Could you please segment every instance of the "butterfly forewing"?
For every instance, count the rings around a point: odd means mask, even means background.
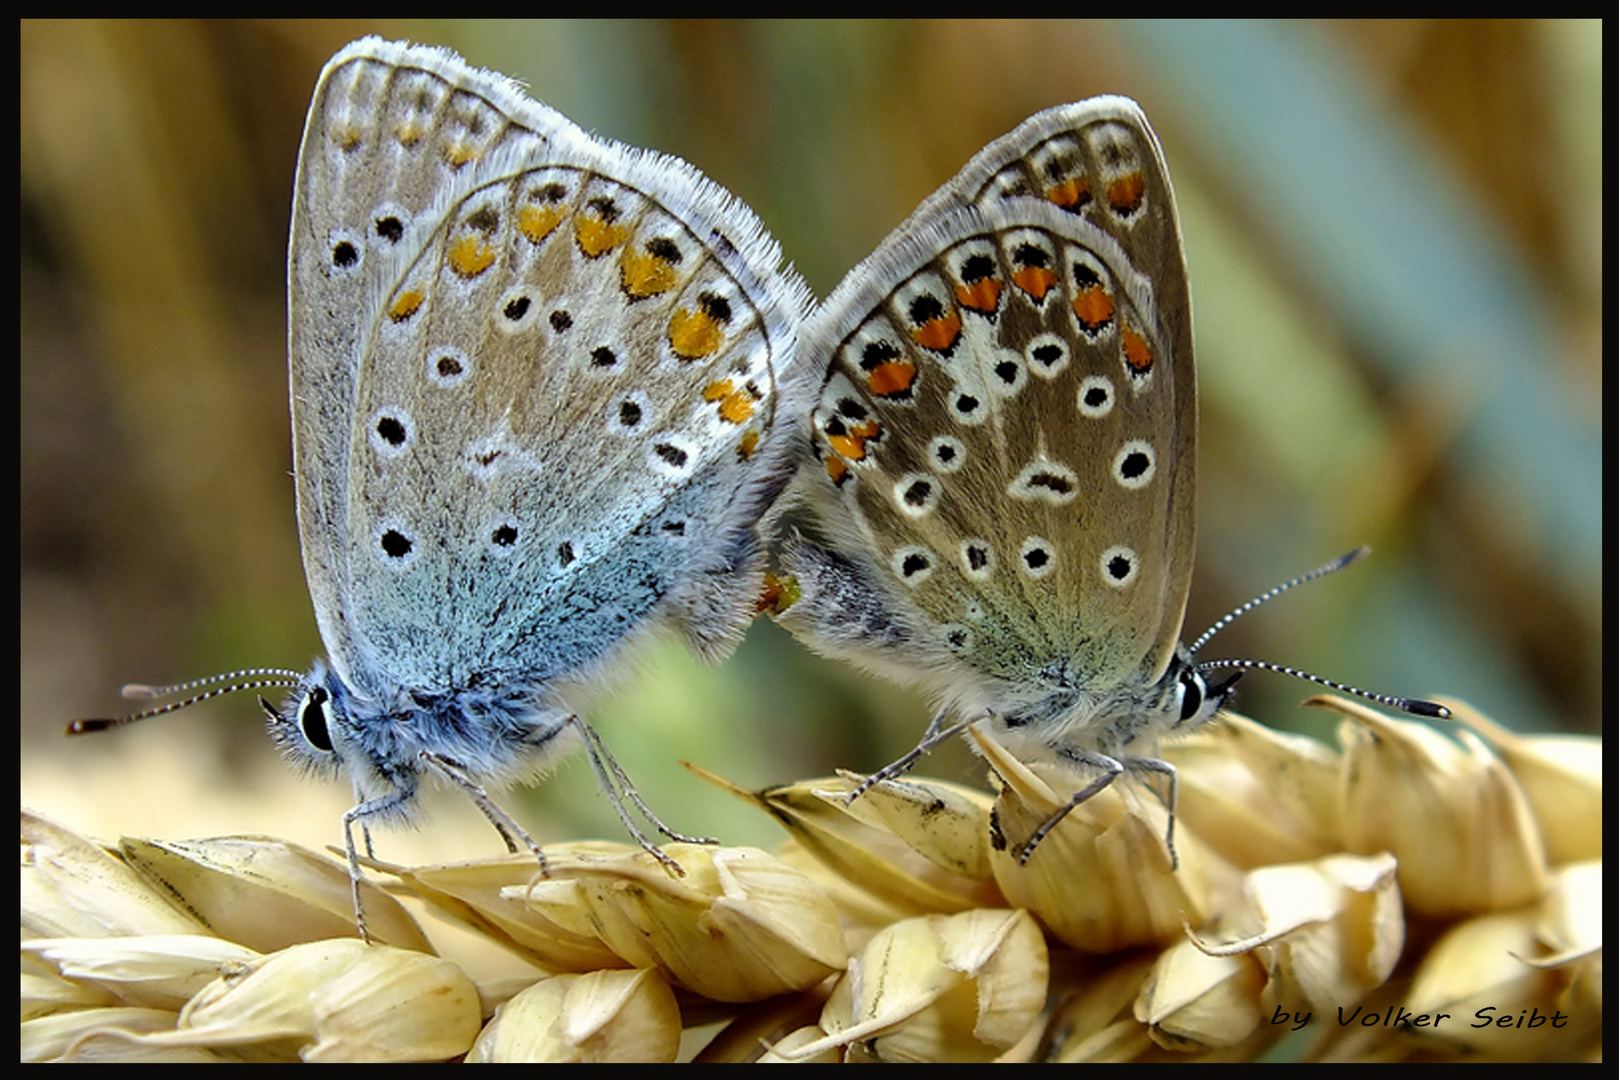
[[[690,228],[650,195],[579,167],[546,166],[479,188],[463,201],[387,299],[363,360],[355,459],[380,454],[382,468],[358,470],[350,498],[350,561],[376,560],[377,538],[396,533],[412,548],[392,564],[401,572],[396,588],[372,591],[351,607],[356,626],[383,654],[409,662],[431,656],[412,641],[449,623],[463,629],[446,671],[395,669],[391,677],[407,683],[460,685],[475,674],[552,679],[607,651],[698,563],[723,521],[716,509],[744,480],[769,431],[778,357],[765,314],[723,264],[709,255]],[[410,381],[372,369],[413,356],[421,368]],[[569,634],[548,653],[544,628],[566,621]],[[510,612],[512,579],[527,582],[521,612]],[[378,440],[384,418],[393,419],[397,447]],[[413,424],[439,435],[414,446]],[[394,468],[415,470],[414,481],[389,473]],[[445,537],[443,545],[418,544],[420,537]]]
[[[784,618],[840,655],[883,650],[887,658],[864,662],[954,689],[979,680],[967,698],[993,703],[1053,688],[1081,692],[1150,685],[1161,675],[1178,640],[1192,553],[1195,411],[1189,313],[1172,198],[1156,142],[1132,103],[1102,99],[1040,114],[985,150],[862,263],[810,321],[804,348],[829,364],[828,382],[813,417],[822,526],[864,571],[847,577],[881,596],[853,604],[843,626],[822,600]],[[803,564],[811,580],[829,576]],[[859,617],[869,607],[887,618]]]
[[[1158,467],[1163,505],[1175,508],[1163,520],[1165,562],[1160,570],[1163,599],[1145,670],[1154,675],[1163,671],[1179,640],[1195,551],[1196,436],[1197,418],[1189,286],[1174,195],[1160,143],[1138,104],[1108,95],[1040,112],[975,156],[946,189],[953,200],[984,203],[1033,197],[1060,207],[1113,237],[1123,257],[1116,271],[1147,282],[1153,298],[1151,326],[1137,324],[1124,329],[1153,341],[1157,349],[1152,359],[1164,384],[1137,394],[1136,403],[1150,412],[1137,418],[1165,435],[1169,455],[1159,454]]]
[[[387,294],[402,245],[420,242],[438,204],[457,201],[478,183],[478,165],[503,146],[536,156],[555,140],[578,132],[562,115],[525,99],[508,80],[483,78],[473,87],[463,77],[467,69],[448,53],[367,39],[347,47],[330,61],[316,89],[301,149],[289,254],[289,336],[291,397],[301,539],[314,607],[335,666],[347,677],[353,642],[351,626],[339,616],[352,603],[347,476],[350,467],[363,339],[374,329],[370,318]]]
[[[714,652],[743,622],[753,589],[742,580],[757,556],[750,520],[785,470],[786,439],[773,423],[790,369],[798,284],[775,270],[778,253],[749,212],[682,162],[591,138],[501,78],[470,70],[445,53],[372,43],[335,58],[318,90],[303,153],[300,192],[334,191],[343,204],[371,207],[363,236],[352,221],[328,222],[321,201],[300,196],[293,257],[293,388],[304,544],[323,632],[340,672],[362,689],[544,682],[589,668],[665,604],[696,646]]]

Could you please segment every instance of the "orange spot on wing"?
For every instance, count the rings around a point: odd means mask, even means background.
[[[1112,321],[1115,309],[1111,298],[1103,288],[1093,287],[1080,290],[1073,301],[1073,308],[1083,328],[1092,332],[1100,329]]]
[[[346,123],[341,123],[331,131],[329,136],[332,143],[339,149],[345,152],[351,151],[359,147],[364,141],[362,131],[356,126]]]
[[[1144,176],[1138,171],[1112,180],[1107,186],[1107,196],[1109,204],[1115,212],[1127,217],[1139,211],[1144,200],[1145,186]]]
[[[751,417],[755,408],[755,399],[744,389],[729,394],[721,403],[719,411],[721,418],[730,423],[741,424]]]
[[[1056,274],[1050,270],[1042,267],[1027,267],[1014,272],[1013,281],[1020,289],[1037,301],[1043,300],[1044,296],[1056,283]]]
[[[1071,178],[1046,190],[1045,196],[1048,201],[1064,209],[1075,210],[1085,205],[1090,198],[1088,181],[1084,176]]]
[[[594,258],[603,255],[624,242],[629,233],[628,227],[611,224],[599,217],[587,214],[579,216],[575,229],[576,238],[582,252],[588,257]]]
[[[425,295],[419,291],[413,290],[407,290],[400,294],[388,312],[390,319],[396,323],[401,323],[412,317],[419,309],[425,300]]]
[[[478,156],[476,148],[461,144],[446,147],[443,154],[443,159],[452,169],[457,170],[476,160]]]
[[[834,456],[827,458],[825,463],[827,474],[835,486],[841,486],[850,477],[850,467],[842,457]]]
[[[952,347],[959,338],[961,326],[961,317],[953,312],[930,320],[910,330],[912,337],[922,346],[936,352],[943,352]]]
[[[395,131],[395,137],[400,144],[408,148],[416,146],[427,133],[426,127],[414,120],[407,120],[400,123]]]
[[[1122,331],[1122,338],[1124,350],[1124,358],[1127,365],[1134,374],[1145,374],[1152,369],[1154,361],[1150,347],[1144,338],[1126,326]]]
[[[757,398],[751,389],[745,385],[734,390],[732,381],[728,379],[714,382],[704,387],[702,395],[706,402],[719,402],[719,416],[728,423],[741,424],[750,418],[755,410]]]
[[[517,223],[520,230],[527,239],[536,244],[542,241],[554,230],[564,217],[564,213],[560,208],[552,206],[525,205],[517,211]]]
[[[666,291],[676,284],[678,276],[672,263],[649,252],[632,250],[625,253],[621,265],[621,280],[626,291],[635,299],[643,299]]]
[[[701,310],[681,309],[671,318],[669,332],[671,348],[677,357],[689,360],[702,358],[717,352],[724,343],[725,336],[723,326],[709,314]]]
[[[864,423],[851,427],[843,434],[826,436],[832,449],[844,458],[853,461],[863,460],[866,456],[865,442],[879,436],[882,431],[881,425],[875,420],[870,420]]]
[[[739,442],[737,451],[739,459],[746,460],[756,452],[760,439],[759,431],[755,428],[747,431]]]
[[[979,312],[993,312],[996,308],[1002,289],[1002,283],[994,278],[985,278],[972,283],[956,286],[955,294],[959,302],[964,306]]]
[[[451,243],[448,254],[448,262],[455,273],[466,279],[474,278],[484,272],[495,261],[496,253],[493,247],[484,243],[478,234],[465,235]]]
[[[908,392],[914,383],[917,372],[915,365],[907,361],[887,361],[867,372],[867,386],[872,394],[879,397],[887,397]]]

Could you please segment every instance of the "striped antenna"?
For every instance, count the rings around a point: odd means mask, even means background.
[[[213,698],[244,690],[272,687],[292,688],[302,684],[304,677],[300,672],[275,668],[256,668],[240,670],[166,686],[155,686],[147,684],[128,684],[122,688],[122,696],[127,700],[151,700],[189,693],[204,687],[210,688],[185,698],[122,717],[78,719],[69,724],[66,733],[70,735],[90,734],[180,710]]]
[[[1236,659],[1196,661],[1197,668],[1204,672],[1225,668],[1266,671],[1284,674],[1327,687],[1413,715],[1432,718],[1449,719],[1452,713],[1445,706],[1425,700],[1391,696],[1364,690],[1290,667],[1256,660]],[[1187,650],[1194,655],[1212,638],[1238,618],[1274,598],[1300,585],[1340,571],[1370,554],[1370,547],[1362,546],[1312,571],[1277,586],[1232,610],[1199,636]]]

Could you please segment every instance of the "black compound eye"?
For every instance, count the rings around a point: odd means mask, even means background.
[[[1180,721],[1184,722],[1197,716],[1203,706],[1206,696],[1206,684],[1201,674],[1193,669],[1181,674],[1180,680],[1182,695]]]
[[[324,688],[318,686],[311,689],[299,710],[299,724],[303,735],[310,745],[323,752],[331,753],[334,749],[330,736],[328,721],[328,710],[329,694]]]

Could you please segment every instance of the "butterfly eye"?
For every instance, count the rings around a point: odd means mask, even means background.
[[[299,711],[299,723],[301,732],[310,745],[323,752],[332,753],[333,747],[328,726],[329,694],[323,687],[316,686],[310,690]]]
[[[1180,722],[1183,723],[1196,717],[1202,709],[1206,697],[1207,687],[1203,676],[1197,670],[1188,670],[1181,675],[1179,692],[1181,697]]]

